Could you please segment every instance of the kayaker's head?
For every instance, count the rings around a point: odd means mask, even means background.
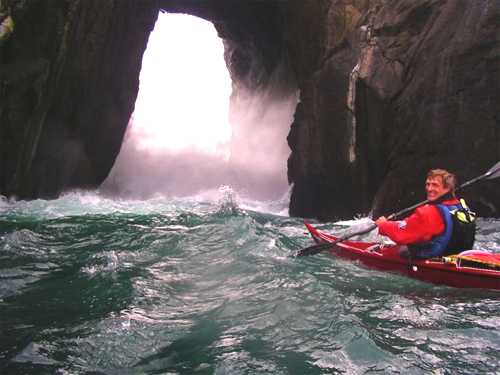
[[[428,172],[425,185],[426,192],[428,200],[434,200],[449,192],[451,192],[453,196],[455,195],[456,177],[453,173],[448,172],[447,170],[441,169],[433,169]]]

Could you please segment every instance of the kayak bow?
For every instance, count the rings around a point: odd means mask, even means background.
[[[500,290],[500,254],[477,250],[469,250],[453,256],[420,260],[421,259],[405,259],[399,255],[400,245],[386,245],[377,243],[353,241],[346,240],[342,242],[334,243],[330,249],[330,253],[344,258],[361,261],[366,267],[387,271],[394,271],[423,281],[462,288],[482,288]],[[323,232],[315,228],[305,220],[304,222],[309,232],[317,244],[328,244],[336,241],[338,237]]]

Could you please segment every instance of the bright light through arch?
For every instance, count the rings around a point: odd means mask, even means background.
[[[138,148],[151,152],[167,150],[173,152],[188,150],[218,155],[227,160],[229,156],[229,144],[231,136],[231,129],[229,123],[229,100],[231,93],[231,80],[224,61],[224,47],[212,23],[190,15],[160,13],[154,29],[150,36],[143,59],[139,91],[128,135],[136,140]]]

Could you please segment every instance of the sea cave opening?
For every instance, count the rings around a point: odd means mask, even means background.
[[[186,196],[227,185],[250,198],[261,199],[276,199],[282,197],[288,189],[286,166],[290,151],[286,142],[297,100],[297,95],[272,99],[268,92],[249,92],[232,80],[224,56],[224,43],[211,22],[190,15],[160,12],[143,57],[138,96],[135,105],[120,152],[108,177],[101,186],[101,190],[115,195],[142,199],[157,195],[172,196]]]

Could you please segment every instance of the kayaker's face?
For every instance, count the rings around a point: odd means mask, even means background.
[[[441,177],[435,177],[433,178],[428,178],[426,181],[425,187],[427,195],[427,199],[430,200],[434,200],[445,194],[449,192],[450,190],[449,188],[445,188],[443,181]]]

